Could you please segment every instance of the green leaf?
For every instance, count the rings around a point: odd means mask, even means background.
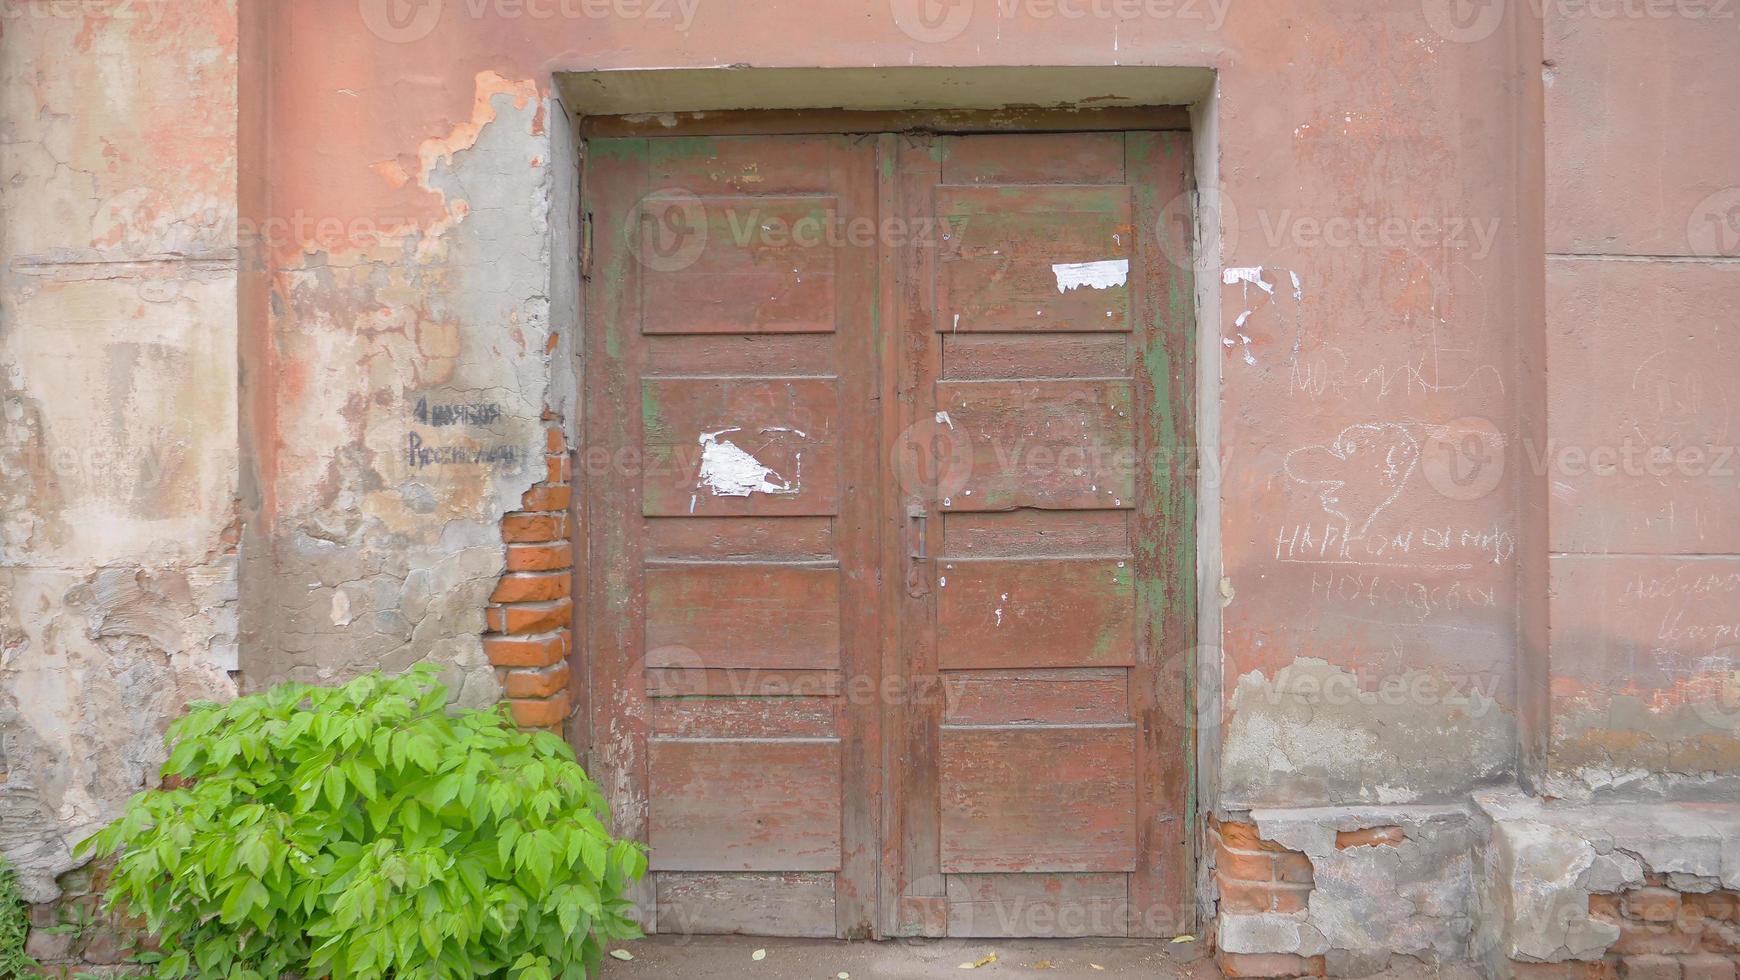
[[[373,675],[336,689],[287,684],[222,705],[197,705],[169,726],[170,764],[192,778],[182,789],[144,791],[128,803],[120,819],[79,845],[80,855],[113,854],[116,866],[103,901],[114,912],[140,916],[162,943],[157,976],[472,977],[580,978],[603,958],[603,942],[635,935],[623,889],[645,871],[644,849],[608,837],[602,791],[590,781],[560,739],[517,731],[496,711],[448,711],[447,693],[427,668],[394,679]]]

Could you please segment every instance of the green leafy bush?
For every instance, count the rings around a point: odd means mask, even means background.
[[[18,890],[15,870],[0,858],[0,977],[22,977],[35,975],[39,965],[25,951],[29,928],[29,910]]]
[[[396,678],[368,675],[335,689],[291,683],[223,705],[199,702],[169,728],[168,788],[137,794],[119,820],[88,841],[87,850],[118,856],[107,905],[140,915],[161,943],[160,975],[241,978],[500,977],[522,980],[583,977],[598,963],[604,942],[637,935],[622,891],[646,871],[643,848],[608,836],[606,802],[561,740],[550,734],[519,732],[501,712],[453,711],[432,670],[420,669]]]

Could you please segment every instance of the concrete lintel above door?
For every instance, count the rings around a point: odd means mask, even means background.
[[[974,109],[1190,105],[1204,100],[1213,90],[1214,71],[1208,67],[1144,66],[804,67],[721,66],[706,68],[619,69],[556,72],[555,80],[565,108],[578,116],[646,114],[740,110],[842,109],[847,110]]]

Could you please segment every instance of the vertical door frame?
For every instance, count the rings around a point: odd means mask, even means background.
[[[1188,461],[1175,461],[1173,479],[1187,484],[1191,518],[1171,540],[1183,576],[1169,589],[1167,622],[1184,624],[1189,654],[1175,675],[1186,681],[1178,758],[1183,770],[1175,785],[1184,795],[1180,844],[1200,911],[1203,902],[1198,823],[1213,799],[1211,760],[1218,710],[1204,709],[1196,699],[1216,697],[1220,685],[1202,682],[1219,670],[1218,644],[1202,645],[1198,636],[1218,636],[1218,615],[1208,614],[1206,574],[1218,567],[1218,527],[1203,527],[1205,517],[1218,523],[1217,508],[1200,511],[1212,462],[1199,457],[1218,448],[1218,439],[1200,429],[1212,418],[1204,404],[1219,397],[1214,364],[1199,354],[1201,325],[1211,308],[1203,277],[1205,242],[1218,243],[1219,228],[1197,228],[1198,243],[1179,242],[1172,255],[1197,254],[1195,265],[1177,270],[1170,309],[1183,329],[1163,351],[1175,368],[1166,418],[1178,444],[1194,450]],[[1191,223],[1198,222],[1193,161],[1208,159],[1191,129],[1200,115],[1175,106],[1114,108],[1091,113],[1076,110],[754,111],[696,114],[671,127],[668,120],[575,114],[579,158],[584,161],[589,140],[604,136],[859,133],[876,142],[878,221],[911,215],[909,177],[899,164],[910,133],[1073,132],[1112,130],[1169,134],[1183,145]],[[877,883],[873,896],[874,937],[939,933],[946,924],[946,901],[928,885],[910,886],[895,788],[916,783],[901,774],[902,738],[913,735],[924,716],[911,707],[933,705],[940,712],[941,691],[905,688],[877,696],[894,704],[881,712],[882,759],[867,768],[880,771]],[[904,329],[879,329],[875,386],[880,400],[883,533],[879,546],[883,570],[906,568],[908,543],[906,503],[887,474],[893,438],[916,420]],[[903,276],[879,275],[878,320],[898,323],[908,316],[924,316],[931,299],[911,291],[932,288],[930,276],[910,276],[915,249],[891,246],[883,235],[878,261],[901,265]],[[902,634],[910,605],[928,602],[897,575],[882,588],[883,643],[880,691],[888,691],[887,679],[904,675],[910,640]],[[575,585],[576,626],[571,656],[582,684],[596,684],[595,653],[581,611],[595,577],[578,564]],[[575,466],[575,547],[583,557],[595,551],[590,536],[598,530],[583,518],[594,489],[583,466]],[[574,345],[582,406],[591,399],[586,387],[590,312],[583,287],[582,309]],[[579,206],[583,219],[579,263],[584,267],[594,234],[609,233],[591,228],[583,164]],[[593,734],[601,717],[576,716],[570,730],[586,732],[588,756],[606,750]],[[1144,201],[1135,185],[1140,220],[1156,219],[1176,201]],[[581,413],[576,457],[584,461],[589,445],[589,420]],[[609,710],[609,699],[595,695],[580,702],[587,715]],[[652,910],[651,876],[637,897]]]

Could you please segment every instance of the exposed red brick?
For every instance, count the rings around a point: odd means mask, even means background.
[[[542,669],[516,669],[499,671],[498,675],[506,696],[512,698],[548,698],[559,692],[565,693],[571,674],[569,665],[564,661]]]
[[[1700,934],[1674,928],[1673,923],[1656,923],[1627,918],[1620,921],[1620,937],[1609,948],[1608,953],[1615,955],[1638,955],[1653,954],[1676,955],[1698,951]]]
[[[1309,858],[1302,853],[1291,852],[1274,855],[1275,881],[1312,885],[1314,881],[1314,872]]]
[[[1681,966],[1684,980],[1735,980],[1740,971],[1734,957],[1712,953],[1693,954],[1682,959]]]
[[[1257,882],[1268,882],[1274,880],[1274,854],[1266,852],[1250,852],[1223,847],[1218,850],[1216,858],[1216,872],[1226,878]]]
[[[570,709],[570,702],[567,692],[563,691],[554,696],[541,699],[512,699],[508,702],[513,720],[521,727],[534,728],[550,728],[560,725],[568,716]]]
[[[567,536],[567,516],[560,513],[514,513],[504,516],[502,523],[502,540],[509,543],[538,543],[565,540]]]
[[[1287,848],[1275,842],[1262,839],[1254,824],[1231,822],[1215,822],[1210,825],[1227,847],[1251,851],[1286,852]]]
[[[554,483],[569,483],[571,473],[569,456],[565,453],[546,455],[547,473],[547,482]]]
[[[1555,963],[1511,962],[1511,971],[1515,980],[1617,980],[1617,963],[1609,961],[1568,961]]]
[[[552,602],[490,607],[486,611],[486,622],[491,632],[513,634],[539,633],[565,628],[571,624],[571,602],[568,598]]]
[[[1624,914],[1620,911],[1618,896],[1610,894],[1591,894],[1589,898],[1589,910],[1592,915],[1599,915],[1617,922]]]
[[[542,512],[556,511],[565,512],[569,508],[571,497],[571,488],[567,486],[539,485],[527,490],[522,496],[522,509],[527,511]]]
[[[1372,846],[1395,846],[1406,840],[1405,834],[1400,826],[1381,826],[1349,831],[1338,832],[1336,839],[1336,848],[1343,850],[1355,847]]]
[[[1701,916],[1707,919],[1726,921],[1734,921],[1736,914],[1736,898],[1733,892],[1720,891],[1704,894],[1687,893],[1682,895],[1682,909],[1696,908]]]
[[[566,441],[562,431],[559,427],[552,426],[546,429],[546,453],[563,453],[566,449]]]
[[[1681,980],[1681,972],[1679,960],[1671,957],[1654,955],[1627,956],[1620,961],[1620,977],[1624,980]]]
[[[507,549],[507,571],[512,572],[526,572],[549,571],[572,567],[572,547],[566,542],[556,544],[542,545],[510,544]]]
[[[1217,957],[1221,970],[1227,978],[1321,977],[1326,973],[1324,957],[1303,957],[1291,954],[1242,954],[1221,952]]]
[[[1740,956],[1740,926],[1726,922],[1711,920],[1706,920],[1703,924],[1701,939],[1703,947],[1708,951]]]
[[[542,637],[507,637],[485,636],[483,643],[490,662],[497,667],[545,667],[562,661],[567,655],[570,646],[568,629]]]
[[[1680,908],[1680,894],[1668,889],[1651,887],[1624,892],[1621,897],[1621,908],[1626,916],[1652,922],[1672,922],[1677,918]]]
[[[571,575],[565,571],[539,574],[511,574],[501,577],[489,601],[496,603],[509,603],[547,601],[563,598],[569,596]]]
[[[1270,882],[1239,881],[1216,875],[1222,911],[1237,913],[1292,913],[1306,910],[1311,890],[1311,886]]]

